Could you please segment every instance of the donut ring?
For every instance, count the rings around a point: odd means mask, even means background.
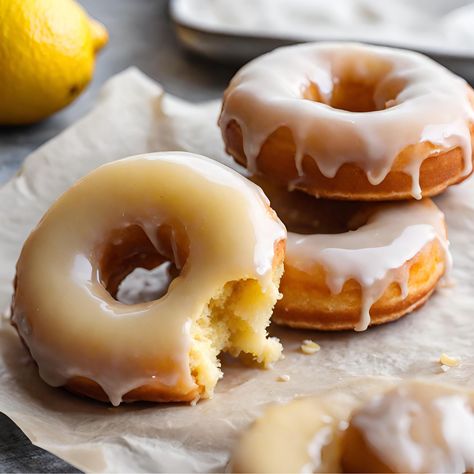
[[[398,387],[386,380],[369,379],[341,389],[334,389],[314,397],[295,400],[285,405],[272,406],[243,434],[234,451],[231,464],[232,472],[319,472],[336,473],[340,472],[409,473],[444,472],[472,472],[474,465],[474,392],[453,386],[417,381],[402,382]]]
[[[388,392],[372,399],[353,412],[347,429],[342,440],[342,453],[341,460],[344,472],[458,472],[462,473],[474,471],[474,391],[459,387],[421,382],[411,382],[402,384]],[[418,447],[416,456],[407,444]]]
[[[317,200],[300,192],[288,192],[282,188],[258,179],[258,183],[262,186],[278,214],[289,229],[285,262],[285,271],[279,288],[284,297],[277,303],[272,319],[276,323],[293,327],[324,330],[365,329],[370,325],[377,325],[396,320],[422,305],[431,295],[440,279],[451,266],[444,215],[430,199],[402,203],[384,204]]]
[[[189,401],[210,396],[221,374],[217,357],[222,350],[236,356],[241,353],[264,365],[280,358],[281,346],[277,339],[268,339],[266,331],[273,307],[279,295],[278,286],[282,271],[286,231],[259,188],[227,167],[204,157],[185,153],[158,153],[129,158],[100,167],[78,182],[56,201],[26,241],[18,261],[12,309],[12,322],[38,365],[41,377],[51,386],[63,386],[74,392],[118,405],[122,400]],[[120,281],[136,267],[153,268],[165,261],[172,261],[181,273],[172,282],[165,296],[155,301],[125,306],[114,298]]]
[[[227,151],[236,161],[250,170],[277,181],[291,189],[297,188],[318,197],[347,200],[396,200],[434,196],[449,186],[463,180],[472,173],[474,130],[474,93],[467,83],[433,61],[419,54],[395,49],[353,44],[316,43],[281,48],[249,63],[235,75],[225,93],[219,123]]]

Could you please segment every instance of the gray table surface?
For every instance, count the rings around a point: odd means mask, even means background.
[[[174,30],[169,18],[167,0],[79,0],[88,12],[106,25],[110,34],[110,42],[99,56],[94,80],[86,92],[75,103],[46,121],[34,126],[0,128],[0,185],[12,176],[30,152],[66,128],[90,109],[101,86],[109,77],[132,65],[136,66],[163,85],[166,91],[192,101],[197,101],[219,97],[235,70],[231,67],[218,64],[193,56],[182,50],[175,36]],[[0,415],[0,472],[77,472],[74,468],[52,455],[34,446],[7,417]]]
[[[26,127],[0,127],[0,185],[11,177],[17,170],[26,156],[37,147],[59,133],[88,111],[92,106],[102,84],[111,76],[132,65],[136,66],[163,85],[166,91],[191,101],[199,101],[219,97],[236,68],[215,63],[190,55],[179,46],[168,13],[167,0],[80,0],[88,12],[106,25],[110,34],[110,43],[99,56],[94,80],[86,92],[71,106],[40,124]],[[0,415],[0,472],[79,472],[66,463],[41,449],[33,446],[26,437],[7,417]]]

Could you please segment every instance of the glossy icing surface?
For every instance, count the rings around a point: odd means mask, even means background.
[[[381,183],[393,167],[399,154],[410,145],[427,142],[432,145],[428,153],[396,165],[412,178],[412,196],[420,199],[419,171],[423,160],[429,156],[458,147],[462,149],[464,158],[464,174],[468,175],[472,168],[472,149],[469,125],[474,119],[474,111],[468,97],[468,88],[464,81],[433,61],[420,54],[394,49],[354,44],[316,43],[282,48],[256,59],[241,69],[232,80],[225,94],[219,123],[223,134],[231,121],[236,121],[242,130],[244,151],[247,158],[247,166],[252,172],[257,170],[256,160],[263,144],[271,134],[281,127],[288,127],[292,134],[296,147],[295,161],[300,180],[304,180],[303,157],[310,156],[317,164],[322,174],[329,178],[334,177],[341,166],[347,163],[355,164],[365,172],[370,183],[374,185]],[[352,96],[367,95],[368,110],[346,110],[344,102],[337,98],[345,83],[358,89]]]
[[[124,394],[137,387],[155,381],[184,393],[197,387],[190,371],[189,353],[192,342],[190,328],[193,321],[227,282],[249,279],[258,280],[264,292],[272,283],[272,268],[275,244],[286,237],[285,229],[268,206],[268,201],[259,188],[226,167],[201,156],[184,153],[160,153],[127,158],[99,168],[75,184],[52,206],[26,241],[17,265],[16,291],[12,305],[13,321],[39,367],[41,377],[52,386],[64,385],[71,377],[80,376],[89,378],[101,385],[113,404],[119,404]],[[165,254],[158,232],[164,226],[172,229],[168,257],[181,270],[164,296],[156,301],[127,305],[115,300],[106,289],[100,255],[105,244],[119,248],[123,243],[123,236],[109,237],[115,231],[131,227],[142,229],[159,254]],[[184,235],[189,247],[185,252],[175,236],[175,231]]]
[[[427,386],[421,383],[404,384],[385,394],[374,398],[353,417],[351,424],[361,431],[366,441],[380,460],[394,472],[421,472],[440,473],[447,472],[458,473],[471,472],[474,467],[474,394],[441,386]]]
[[[326,274],[326,283],[331,292],[336,294],[341,292],[345,283],[352,278],[360,284],[362,292],[362,307],[360,320],[355,329],[359,331],[366,330],[370,322],[370,308],[384,292],[392,282],[399,283],[403,296],[407,295],[409,268],[405,263],[415,256],[428,243],[434,240],[438,240],[445,252],[449,267],[451,259],[448,249],[449,244],[447,240],[443,213],[430,201],[414,202],[386,205],[382,205],[369,218],[368,222],[356,230],[337,234],[300,234],[288,232],[286,265],[308,272],[316,265],[322,265]]]

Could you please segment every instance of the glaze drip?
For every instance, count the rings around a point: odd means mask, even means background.
[[[302,271],[310,271],[314,265],[322,265],[326,274],[326,284],[332,293],[337,294],[341,292],[345,283],[352,279],[360,284],[362,295],[362,306],[360,319],[354,330],[359,331],[366,330],[370,323],[370,309],[392,283],[398,283],[404,299],[408,293],[409,267],[404,264],[421,251],[426,244],[435,240],[439,242],[446,255],[449,267],[451,260],[445,233],[444,215],[435,205],[427,201],[400,204],[384,205],[370,217],[367,223],[356,230],[338,234],[311,234],[307,235],[288,232],[286,263]]]

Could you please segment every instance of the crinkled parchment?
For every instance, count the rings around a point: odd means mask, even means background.
[[[237,361],[224,360],[225,377],[218,385],[215,397],[194,406],[139,403],[115,408],[73,396],[60,389],[50,388],[39,379],[36,369],[5,318],[0,331],[0,410],[10,417],[34,443],[86,471],[221,471],[225,468],[233,442],[240,431],[270,402],[289,400],[295,396],[319,392],[337,385],[363,386],[369,377],[425,377],[440,381],[451,381],[474,386],[474,361],[473,352],[474,330],[474,182],[469,182],[451,189],[437,201],[447,215],[455,265],[453,273],[455,286],[437,292],[422,309],[400,321],[361,333],[349,332],[329,334],[272,328],[272,332],[284,342],[286,358],[267,371],[243,367]],[[225,155],[216,123],[220,105],[216,102],[194,106],[164,94],[160,86],[133,69],[116,76],[105,86],[99,102],[89,115],[36,151],[27,159],[21,172],[0,190],[0,309],[8,309],[16,261],[23,241],[50,204],[77,179],[99,165],[129,155],[152,151],[176,149],[199,152],[231,165]],[[461,366],[444,372],[437,361],[442,351],[462,358]],[[311,338],[321,344],[321,351],[310,357],[298,351],[301,340]],[[290,382],[277,382],[277,376],[288,373]]]

